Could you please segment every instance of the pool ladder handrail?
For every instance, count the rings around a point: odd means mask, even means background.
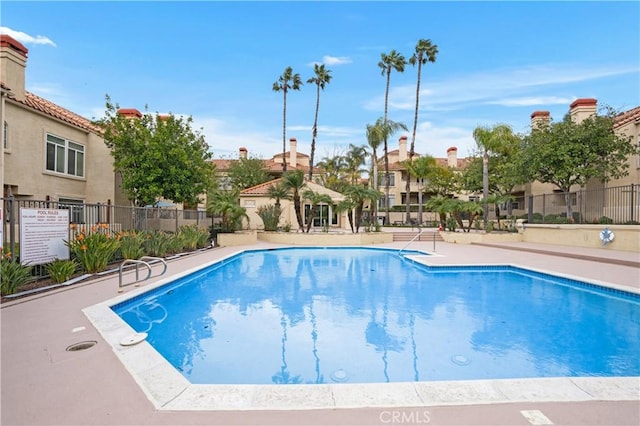
[[[167,269],[167,265],[166,261],[162,258],[149,256],[144,256],[139,259],[127,259],[122,262],[119,268],[119,292],[123,292],[122,287],[129,285],[136,284],[138,287],[140,282],[148,280],[152,277],[152,264],[159,263],[163,263],[163,268],[162,272],[154,276],[160,276],[164,274]],[[126,264],[135,264],[135,269],[136,277],[135,281],[123,285],[123,271]],[[139,265],[144,265],[147,269],[147,275],[142,281],[139,277]]]
[[[403,251],[413,242],[423,234],[426,230],[427,229],[422,229],[403,247],[401,249],[398,253],[399,257],[401,255],[402,251]]]

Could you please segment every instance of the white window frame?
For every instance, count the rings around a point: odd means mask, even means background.
[[[45,140],[45,170],[49,172],[81,178],[85,178],[85,146],[76,142],[63,138],[53,134],[47,133]],[[53,160],[49,157],[53,154]],[[51,153],[50,148],[53,150]]]

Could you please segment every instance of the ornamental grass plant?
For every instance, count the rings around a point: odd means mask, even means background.
[[[145,241],[145,232],[127,231],[118,234],[118,238],[120,241],[120,251],[122,259],[138,259],[145,255],[145,249],[143,245]]]
[[[120,246],[120,242],[117,237],[113,235],[106,224],[101,224],[85,229],[83,227],[77,228],[72,228],[75,237],[69,241],[65,241],[73,256],[87,273],[96,273],[104,271],[106,267]]]
[[[75,260],[67,260],[57,259],[52,262],[46,265],[45,268],[51,279],[55,283],[62,283],[69,280],[76,270],[78,265]]]
[[[1,247],[0,249],[0,293],[3,295],[9,295],[17,292],[20,287],[28,282],[31,278],[31,267],[23,265],[13,258],[10,253],[3,254]]]

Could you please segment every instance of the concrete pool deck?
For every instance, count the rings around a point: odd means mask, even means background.
[[[575,378],[454,382],[431,382],[403,384],[363,385],[314,385],[321,392],[309,394],[301,388],[282,386],[218,388],[191,385],[145,354],[136,356],[146,343],[125,350],[117,344],[125,330],[107,327],[100,333],[95,327],[95,307],[118,296],[118,275],[110,275],[62,289],[3,304],[0,313],[2,331],[1,424],[398,424],[546,424],[640,424],[640,384],[638,378]],[[616,287],[640,293],[640,268],[607,262],[611,259],[638,262],[638,253],[520,243],[488,247],[438,243],[429,264],[511,264],[578,278],[592,283],[609,283]],[[280,247],[272,244],[260,244],[249,247],[218,248],[170,261],[167,275],[151,279],[142,288],[147,289],[165,279],[247,248]],[[86,350],[71,352],[64,350],[70,345],[85,341],[98,341],[95,346]],[[433,243],[415,242],[409,248],[433,251]],[[379,246],[399,248],[407,244],[399,242]],[[563,253],[577,255],[589,260],[564,257]],[[132,286],[124,292],[129,295],[138,290]],[[149,390],[147,378],[157,386]],[[537,252],[520,251],[528,248]]]

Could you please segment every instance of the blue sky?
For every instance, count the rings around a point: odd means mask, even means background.
[[[532,111],[547,110],[559,121],[575,98],[591,97],[622,112],[640,105],[640,2],[225,2],[211,1],[189,2],[17,2],[4,0],[0,12],[1,32],[14,36],[29,49],[26,89],[90,119],[104,115],[105,93],[122,107],[192,116],[216,158],[236,158],[239,146],[247,147],[250,155],[268,158],[282,150],[282,93],[272,92],[272,86],[288,65],[305,81],[313,75],[313,63],[325,63],[334,78],[321,94],[316,159],[335,154],[350,144],[366,144],[365,127],[383,115],[385,79],[377,65],[381,54],[396,49],[409,59],[419,38],[429,39],[439,47],[438,60],[423,67],[416,151],[444,158],[448,147],[457,145],[459,158],[470,154],[475,146],[471,133],[477,125],[510,124],[516,132],[527,133]],[[309,154],[316,95],[315,86],[308,84],[288,94],[287,137],[296,137],[299,151]],[[403,73],[391,73],[389,118],[413,126],[417,69],[409,65]],[[390,142],[390,149],[396,149],[399,133]]]

